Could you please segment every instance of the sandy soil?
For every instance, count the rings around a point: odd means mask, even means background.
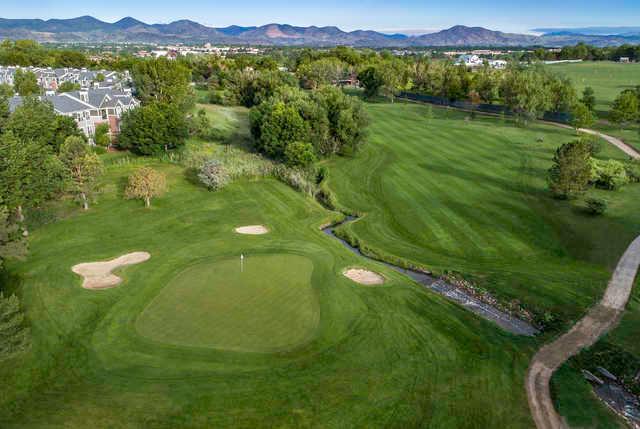
[[[82,286],[86,289],[103,289],[117,286],[123,280],[111,272],[120,267],[128,265],[137,264],[146,261],[150,258],[150,254],[146,252],[133,252],[108,261],[84,263],[78,264],[72,267],[72,271],[84,278]]]
[[[579,352],[582,348],[590,346],[619,322],[631,292],[640,263],[640,235],[629,246],[620,260],[614,273],[600,302],[590,309],[588,313],[566,333],[551,343],[544,346],[538,351],[532,360],[525,381],[529,404],[536,426],[540,429],[558,429],[567,427],[565,422],[555,409],[549,387],[549,382],[554,372],[568,359]]]
[[[235,232],[240,233],[238,234],[256,235],[260,235],[268,233],[270,231],[263,225],[250,225],[248,226],[244,226],[235,228]]]
[[[365,285],[379,285],[384,283],[384,279],[381,275],[371,271],[363,269],[352,268],[344,271],[343,274],[346,277],[357,283]]]

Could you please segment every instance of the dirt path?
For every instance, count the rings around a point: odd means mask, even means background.
[[[640,159],[640,152],[639,152],[631,146],[625,143],[620,139],[600,132],[595,130],[582,128],[578,130],[583,133],[597,136],[605,140],[609,143],[617,147],[624,152],[629,156],[634,159]],[[563,124],[545,121],[545,123],[563,128],[569,129],[573,129],[573,127]]]
[[[529,404],[537,429],[554,429],[567,428],[566,424],[554,408],[550,393],[549,382],[554,371],[560,367],[567,359],[576,354],[583,348],[594,344],[599,337],[616,325],[619,321],[630,295],[640,263],[640,235],[629,246],[618,263],[601,301],[589,310],[587,314],[566,333],[551,343],[542,347],[532,359],[525,381]]]

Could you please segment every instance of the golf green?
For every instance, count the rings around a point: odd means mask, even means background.
[[[200,262],[190,266],[176,275],[139,316],[136,325],[137,331],[142,335],[157,342],[185,346],[208,347],[230,350],[261,352],[289,349],[305,342],[311,338],[319,322],[319,313],[317,300],[311,285],[313,263],[308,258],[290,254],[248,256],[241,262],[240,257]]]

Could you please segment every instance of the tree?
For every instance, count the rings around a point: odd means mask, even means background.
[[[316,158],[313,147],[310,143],[304,142],[292,142],[287,145],[284,155],[285,161],[288,166],[295,167],[307,167],[315,162]]]
[[[636,91],[627,89],[621,92],[615,99],[611,110],[609,116],[612,122],[619,124],[622,124],[637,121],[640,115],[640,103],[638,95]]]
[[[366,97],[371,98],[376,96],[379,94],[380,90],[384,84],[384,80],[382,75],[378,68],[373,66],[369,66],[358,74],[358,79],[364,88],[364,93]]]
[[[252,110],[251,121],[252,119],[252,131],[254,135],[256,149],[276,159],[283,159],[287,145],[294,142],[307,140],[308,134],[308,129],[302,117],[297,109],[292,105],[287,105],[282,101],[274,100],[273,102],[260,105],[260,109]]]
[[[53,137],[53,124],[55,121],[56,115],[51,104],[30,97],[24,99],[21,105],[19,105],[11,115],[6,125],[6,130],[10,131],[17,137],[21,139],[38,141],[43,145],[51,144]]]
[[[63,187],[64,169],[60,161],[52,154],[51,149],[31,140],[20,140],[9,130],[0,138],[0,199],[8,208],[16,210],[18,222],[24,221],[23,212],[24,207],[36,207],[59,192]]]
[[[213,191],[221,189],[229,182],[230,178],[226,169],[218,160],[207,160],[202,166],[198,174],[199,179],[208,189]]]
[[[58,92],[62,93],[76,91],[81,89],[81,88],[80,84],[69,81],[65,81],[57,88]]]
[[[311,62],[302,64],[297,68],[297,73],[304,87],[311,89],[316,89],[323,86],[337,83],[344,75],[346,68],[346,64],[336,58],[322,58]]]
[[[50,143],[54,152],[58,152],[60,148],[66,139],[73,136],[82,140],[86,143],[87,139],[83,131],[79,129],[76,121],[72,117],[63,115],[55,115],[53,126],[53,139]]]
[[[99,82],[104,82],[105,78],[105,75],[103,73],[99,72],[96,76],[96,81]]]
[[[126,112],[122,118],[121,129],[118,139],[118,145],[125,149],[129,149],[138,154],[147,155],[158,154],[169,149],[176,148],[184,144],[184,140],[188,137],[188,127],[185,116],[176,106],[157,103],[153,103]]]
[[[95,128],[94,141],[96,145],[103,147],[109,147],[111,143],[111,139],[109,135],[109,131],[110,131],[108,123],[100,123]]]
[[[0,291],[0,361],[12,357],[28,348],[30,344],[30,331],[25,322],[18,298],[14,295],[7,297]]]
[[[137,92],[136,94],[143,104],[156,103],[161,103],[175,106],[184,112],[193,106],[194,100],[194,95],[190,86],[191,76],[191,72],[187,66],[178,61],[172,61],[162,57],[156,59],[141,61],[136,64],[133,69],[133,82]]]
[[[70,136],[61,147],[59,157],[65,166],[71,180],[71,191],[81,200],[84,211],[89,209],[89,200],[96,190],[97,186],[97,181],[103,170],[102,162],[96,154],[90,151],[85,141],[78,137]]]
[[[590,111],[594,111],[595,109],[596,100],[594,91],[592,87],[589,86],[584,88],[582,95],[581,101]]]
[[[209,117],[204,109],[199,109],[196,115],[189,118],[189,135],[199,138],[203,140],[209,140],[212,136],[212,129]]]
[[[584,104],[579,102],[574,105],[572,113],[571,125],[577,130],[583,128],[587,128],[592,127],[596,120],[595,114]]]
[[[160,196],[166,191],[166,180],[165,175],[149,167],[141,167],[128,177],[128,184],[125,190],[125,196],[129,199],[142,199],[145,203],[145,207],[149,208],[151,205],[151,199],[155,197]]]
[[[24,71],[18,68],[14,75],[14,84],[15,92],[22,96],[27,96],[38,95],[40,92],[40,87],[38,83],[36,75],[30,71]]]
[[[549,89],[546,85],[546,79],[543,73],[536,69],[521,69],[513,67],[506,72],[501,88],[501,94],[505,103],[517,116],[521,120],[526,124],[529,120],[534,119],[552,107],[552,101]]]
[[[557,149],[553,159],[553,164],[549,171],[548,181],[549,187],[554,197],[564,199],[571,198],[583,192],[586,188],[591,177],[591,172],[590,151],[589,146],[583,141],[578,140],[564,144]]]
[[[324,155],[330,155],[336,153],[347,155],[355,153],[363,143],[366,137],[366,128],[368,123],[368,119],[361,101],[354,97],[348,96],[340,89],[333,87],[326,87],[314,94],[314,97],[326,112],[329,128],[329,134],[328,139],[330,144],[317,147],[318,152]]]
[[[23,234],[20,226],[11,215],[8,209],[4,206],[0,206],[0,267],[1,269],[5,260],[11,258],[22,258],[26,253],[26,249],[27,245],[25,236]]]

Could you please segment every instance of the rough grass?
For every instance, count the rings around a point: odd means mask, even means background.
[[[228,259],[203,261],[187,268],[171,280],[141,314],[136,323],[137,331],[143,336],[162,343],[233,350],[262,352],[288,349],[304,342],[311,337],[317,325],[319,317],[317,301],[311,286],[312,262],[305,257],[294,255],[247,255],[242,268],[239,255]],[[255,240],[264,242],[268,237]]]

